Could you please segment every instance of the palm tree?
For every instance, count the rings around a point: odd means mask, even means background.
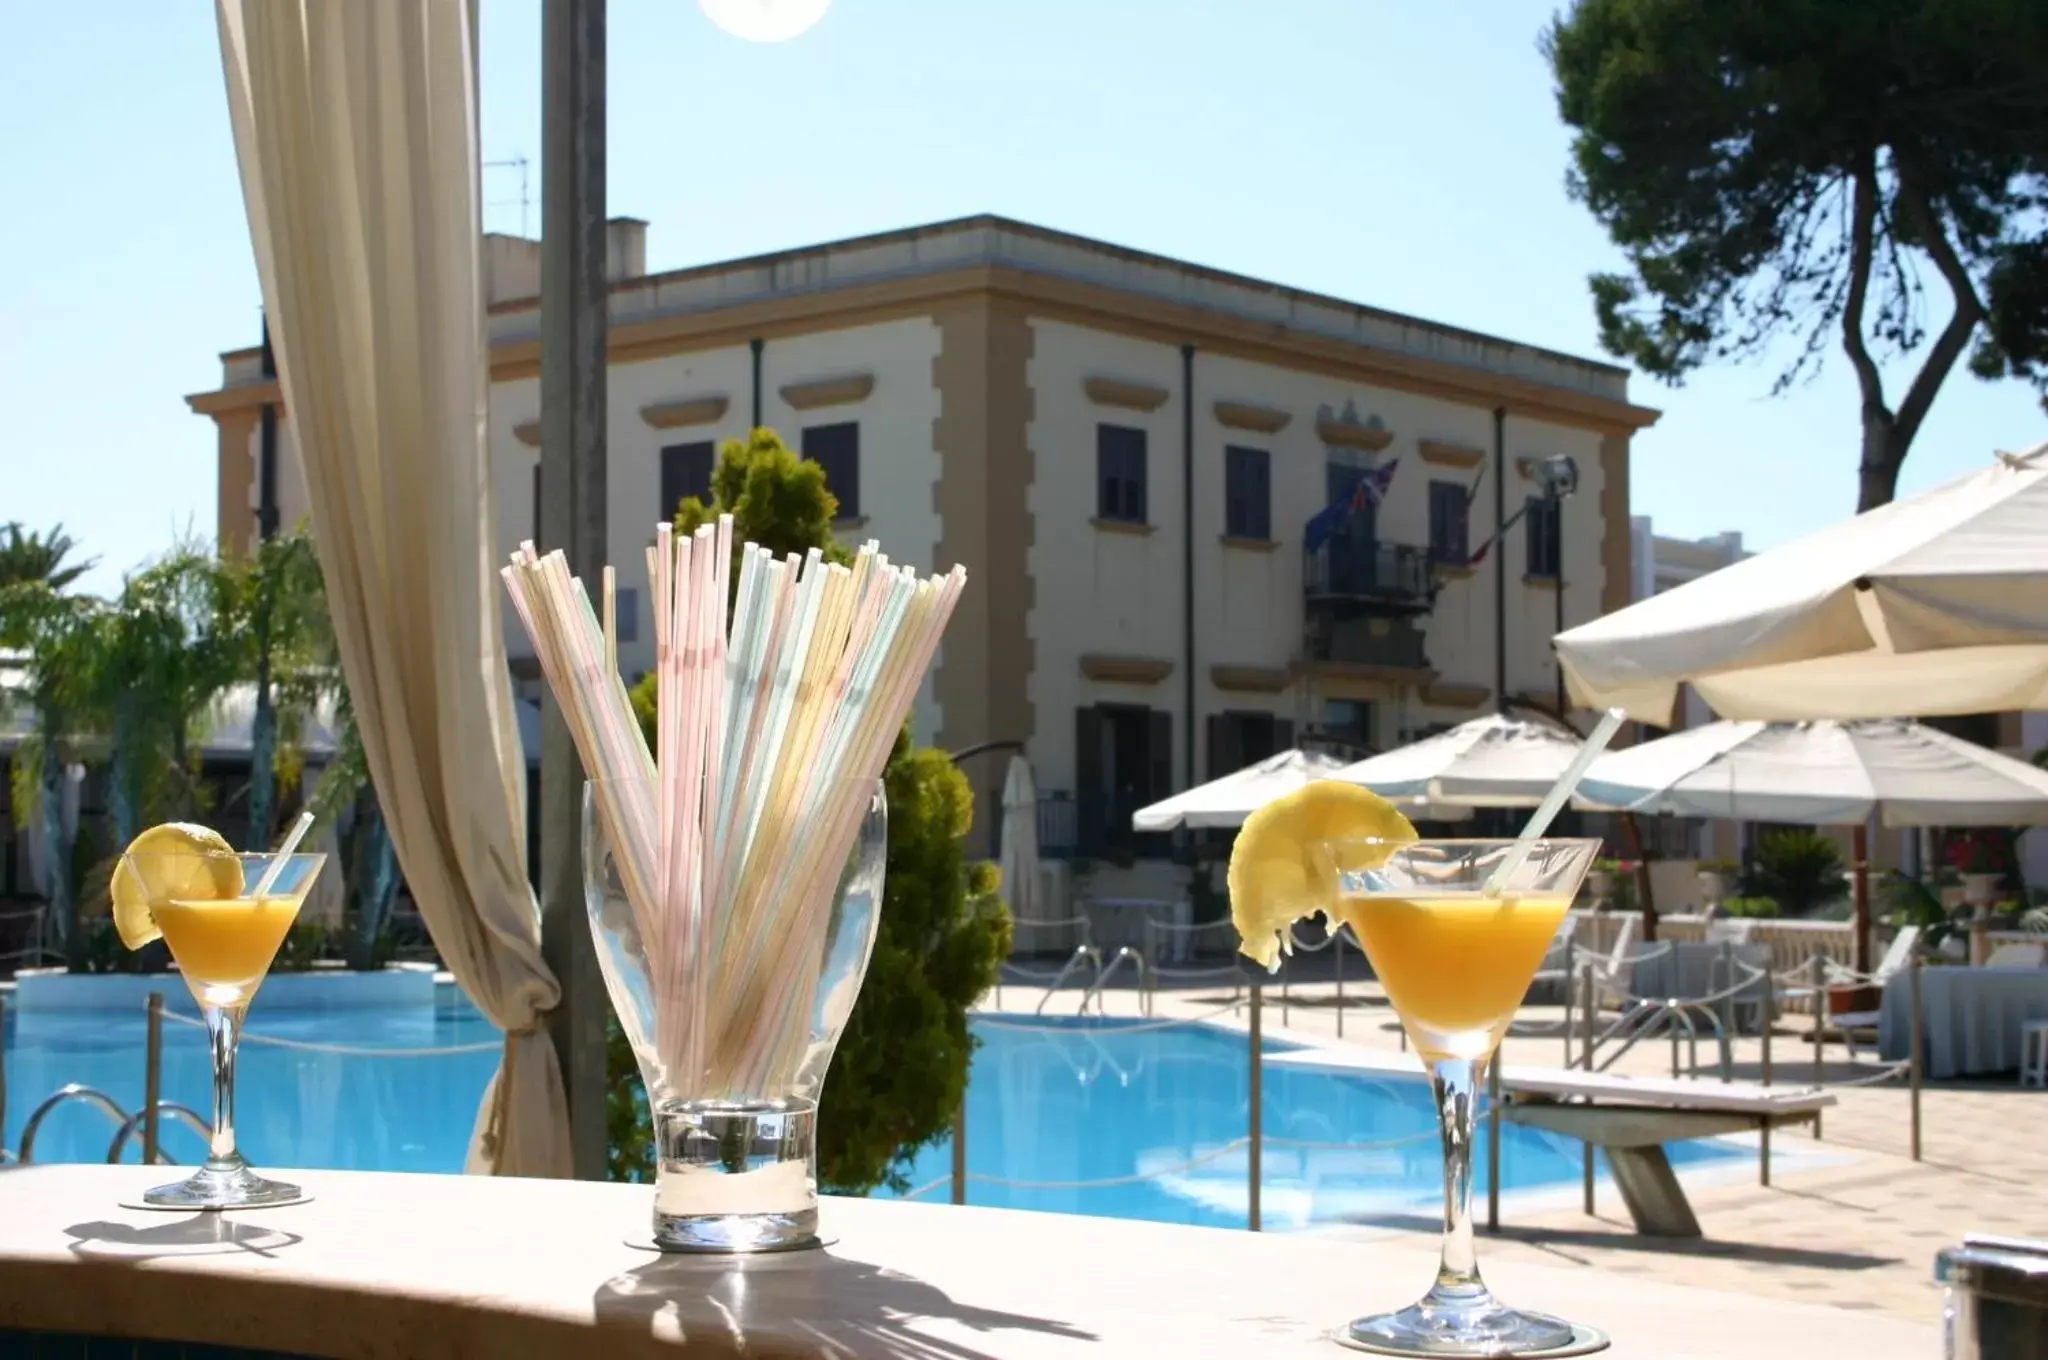
[[[43,535],[24,531],[20,523],[11,521],[0,527],[0,587],[26,583],[43,583],[53,591],[62,592],[90,570],[97,558],[66,564],[77,544],[58,524]]]
[[[23,694],[34,716],[34,728],[17,746],[10,763],[14,805],[25,821],[38,822],[47,870],[45,894],[56,939],[74,963],[82,961],[84,941],[77,922],[77,897],[72,884],[72,847],[63,827],[62,790],[80,711],[88,707],[96,636],[102,605],[89,597],[62,594],[42,578],[0,586],[0,646],[22,652],[27,681]]]

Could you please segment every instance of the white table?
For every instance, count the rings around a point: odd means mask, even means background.
[[[1345,1360],[1329,1333],[1354,1315],[1409,1303],[1437,1268],[1434,1240],[1421,1233],[1343,1241],[1317,1234],[1251,1233],[1059,1214],[827,1198],[819,1215],[828,1250],[748,1259],[661,1257],[626,1244],[647,1230],[652,1187],[535,1179],[263,1169],[305,1185],[315,1198],[303,1206],[214,1217],[125,1211],[117,1202],[164,1178],[166,1168],[94,1165],[0,1170],[0,1354],[13,1354],[7,1333],[55,1332],[229,1346],[353,1360],[440,1356],[562,1360],[667,1360],[671,1357],[974,1357],[978,1360],[1240,1360]],[[1926,1360],[1940,1353],[1931,1299],[1925,1322],[1665,1284],[1594,1268],[1487,1259],[1487,1280],[1514,1304],[1553,1311],[1609,1331],[1616,1360],[1808,1360],[1815,1356]]]
[[[2021,1061],[2021,1028],[2027,1021],[2048,1019],[2048,969],[1931,966],[1921,969],[1924,1014],[1925,1074],[1933,1079],[2017,1071]],[[1886,984],[1879,1026],[1880,1053],[1889,1061],[1907,1057],[1911,1020],[1911,978],[1902,972]]]

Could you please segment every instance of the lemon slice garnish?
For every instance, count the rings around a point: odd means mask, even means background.
[[[1336,874],[1321,847],[1327,842],[1349,842],[1341,856],[1347,870],[1370,868],[1393,852],[1393,843],[1418,839],[1412,824],[1391,802],[1367,789],[1341,781],[1315,781],[1260,808],[1246,820],[1234,843],[1227,874],[1233,922],[1239,932],[1241,953],[1276,972],[1293,923],[1317,913],[1332,917],[1336,903]],[[1376,840],[1390,843],[1382,847],[1356,843]]]
[[[130,844],[114,870],[110,888],[112,917],[123,944],[133,951],[160,937],[153,910],[155,904],[173,899],[194,900],[232,899],[244,890],[241,862],[225,839],[209,828],[192,824],[166,823],[145,830]]]

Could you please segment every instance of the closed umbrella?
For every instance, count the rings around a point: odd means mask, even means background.
[[[1869,969],[1869,909],[1864,828],[1874,814],[1887,827],[2048,824],[2048,772],[1922,724],[1900,719],[1782,723],[1720,722],[1605,755],[1594,763],[1580,787],[1581,798],[1635,812],[1854,827],[1857,859],[1855,943],[1857,969]]]
[[[1002,795],[1002,818],[999,866],[1007,902],[1015,920],[1038,920],[1039,854],[1037,819],[1037,795],[1029,761],[1019,753],[1010,760]]]
[[[1559,635],[1554,641],[1575,703],[1596,708],[1620,708],[1641,721],[1670,725],[1682,685],[1690,684],[1722,717],[1773,720],[1961,714],[2048,706],[2048,443],[2024,455],[2000,454],[1990,467],[1737,563]]]
[[[1316,751],[1290,748],[1232,773],[1139,810],[1133,817],[1134,829],[1141,832],[1163,832],[1185,827],[1194,829],[1239,827],[1257,809],[1316,780],[1338,778],[1349,763],[1343,758]],[[1411,816],[1433,820],[1449,820],[1465,814],[1462,809],[1440,810],[1413,798],[1395,798]]]

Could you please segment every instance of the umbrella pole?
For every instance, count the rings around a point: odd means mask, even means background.
[[[1638,821],[1634,812],[1620,813],[1621,824],[1630,844],[1631,853],[1636,865],[1636,884],[1638,907],[1641,914],[1644,943],[1651,943],[1657,941],[1657,914],[1651,884],[1651,876]]]
[[[1853,966],[1857,973],[1868,975],[1871,970],[1871,929],[1867,824],[1858,822],[1852,829],[1853,914]]]

